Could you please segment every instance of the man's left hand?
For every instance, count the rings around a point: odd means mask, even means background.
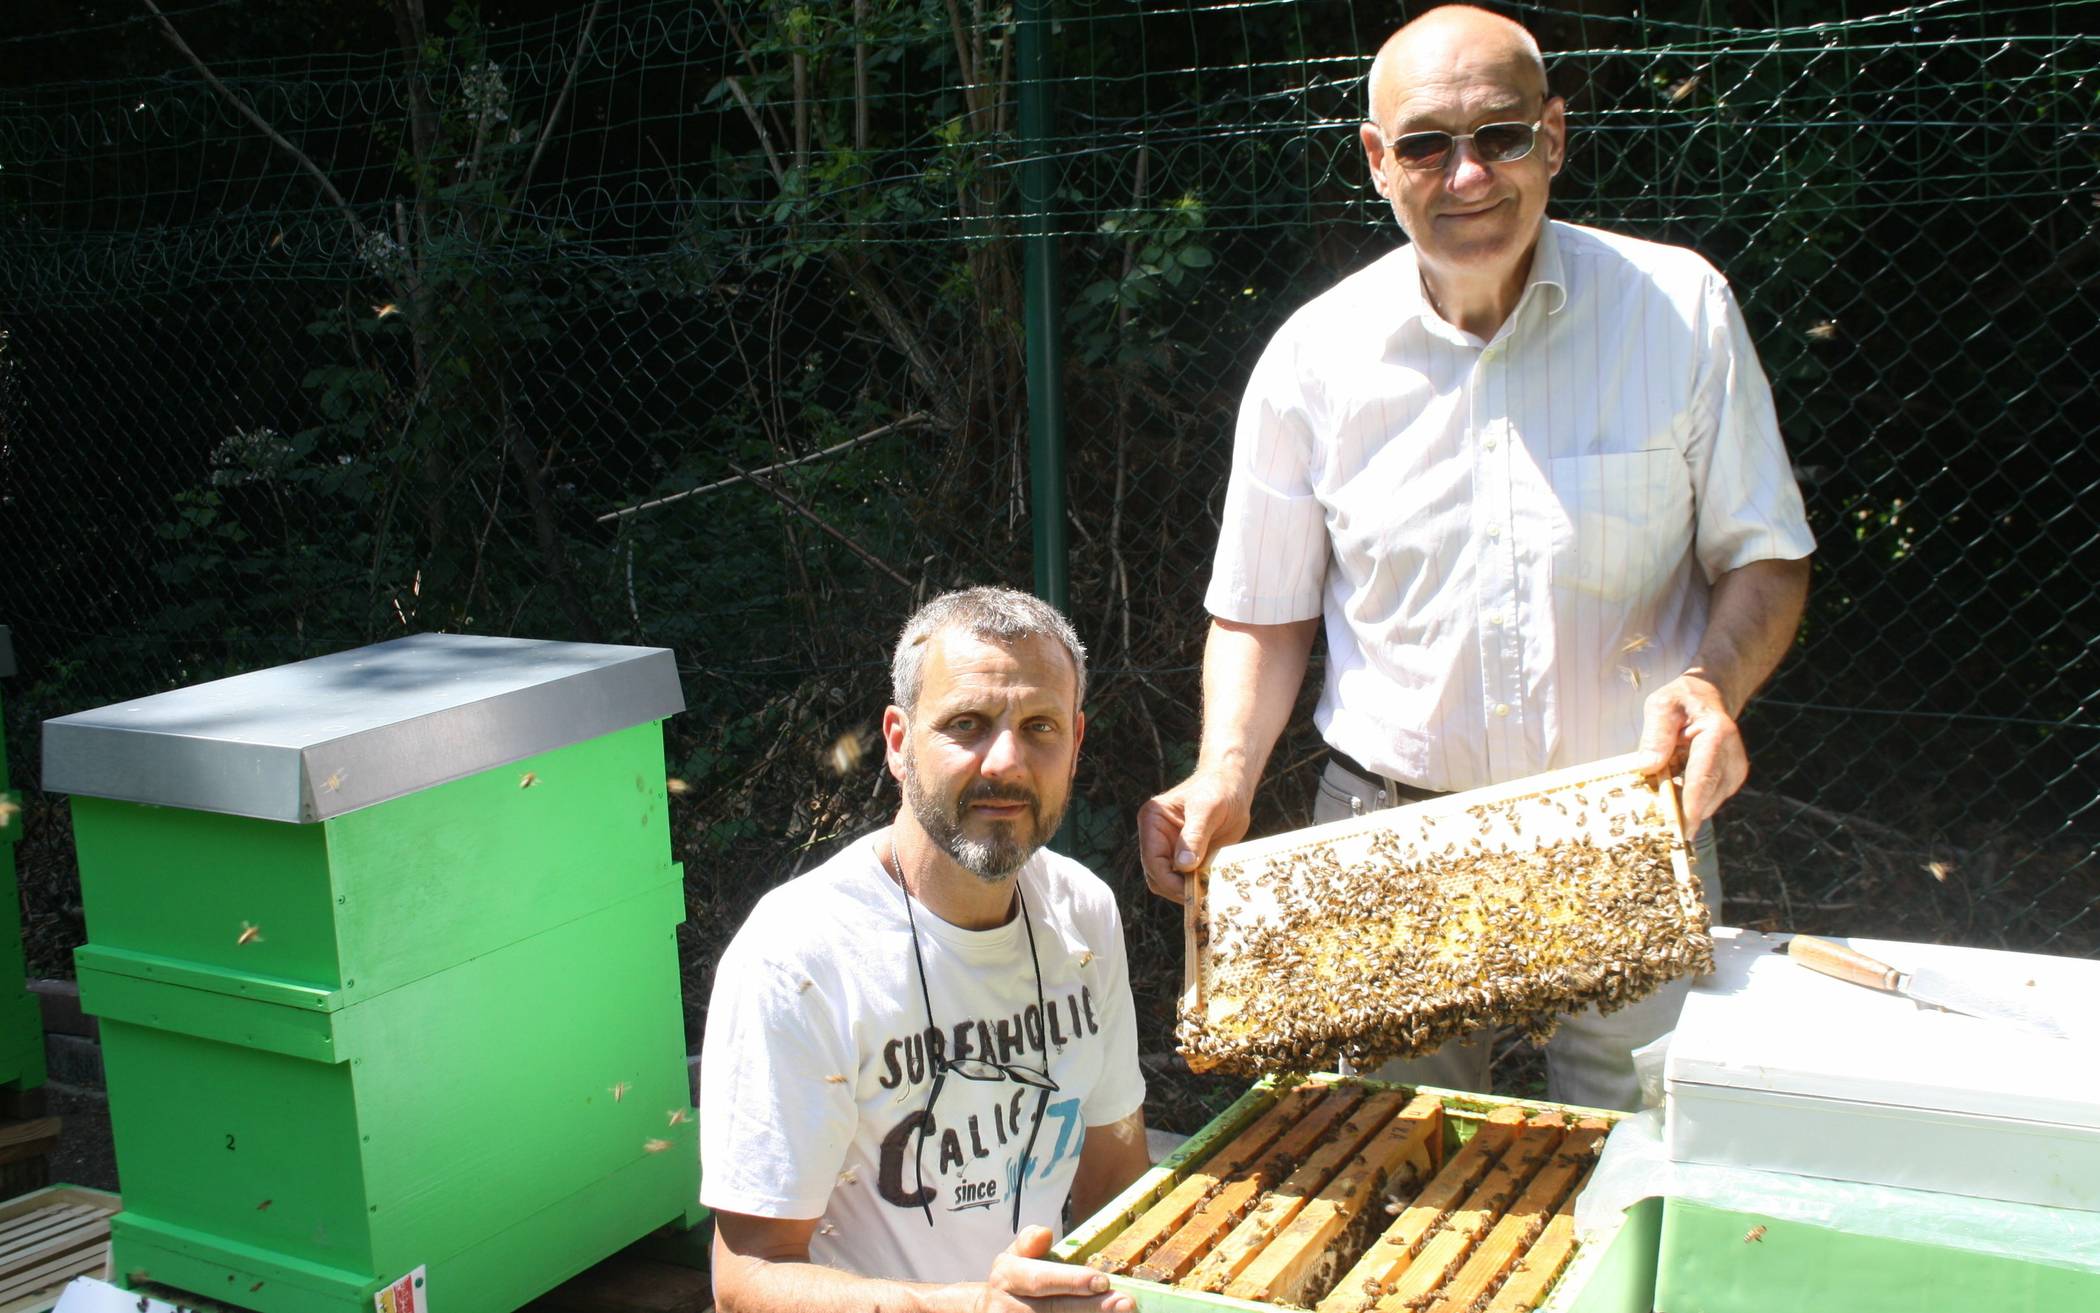
[[[1722,693],[1710,680],[1689,672],[1655,690],[1645,701],[1643,730],[1638,750],[1649,758],[1639,768],[1644,775],[1681,774],[1683,781],[1682,806],[1692,837],[1745,781],[1750,767],[1736,720],[1730,715]]]

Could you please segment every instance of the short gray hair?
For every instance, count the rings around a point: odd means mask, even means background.
[[[924,656],[929,639],[950,629],[961,629],[978,638],[1009,644],[1035,637],[1051,637],[1064,648],[1075,670],[1075,709],[1083,706],[1086,684],[1086,651],[1071,623],[1054,607],[1028,593],[1006,587],[983,586],[945,593],[922,606],[904,625],[892,661],[892,701],[909,716],[914,714],[921,689]]]

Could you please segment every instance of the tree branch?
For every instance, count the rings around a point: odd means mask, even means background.
[[[911,581],[849,536],[825,520],[781,488],[753,472],[745,470],[733,462],[724,461],[733,471],[773,497],[790,510],[809,520],[822,531],[842,544],[869,566],[888,576],[909,591],[914,587]]]
[[[536,169],[547,147],[555,126],[565,110],[576,81],[585,52],[604,0],[595,0],[585,20],[568,71],[556,100],[543,124],[538,142],[517,185],[518,191],[522,192]]]
[[[342,213],[361,246],[366,238],[365,229],[346,199],[315,162],[229,89],[189,46],[153,0],[141,0],[142,4],[155,18],[163,36],[197,71],[211,87],[229,102],[234,108],[315,179],[322,192]]]

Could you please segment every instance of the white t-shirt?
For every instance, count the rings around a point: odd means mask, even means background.
[[[1015,1079],[971,1080],[951,1070],[942,1082],[928,1137],[918,1137],[930,1090],[928,996],[940,1053],[1040,1069],[1059,1086],[1044,1106],[1023,1191],[1021,1222],[1058,1230],[1086,1128],[1122,1120],[1144,1100],[1120,914],[1107,885],[1076,862],[1043,850],[1019,875],[1042,972],[1042,1011],[1021,918],[989,931],[964,930],[913,904],[927,985],[922,996],[903,894],[879,864],[875,835],[763,897],[716,967],[703,1047],[701,1114],[703,1203],[718,1210],[776,1218],[822,1219],[810,1249],[814,1261],[869,1276],[936,1282],[983,1280],[993,1258],[1013,1241],[1012,1197],[1040,1094]]]
[[[1225,620],[1272,625],[1324,615],[1329,657],[1315,721],[1329,743],[1383,775],[1432,790],[1465,790],[1635,749],[1647,693],[1685,670],[1706,630],[1711,581],[1752,561],[1802,558],[1814,549],[1763,372],[1727,281],[1694,251],[1551,221],[1545,224],[1519,304],[1487,342],[1443,321],[1424,296],[1413,246],[1403,246],[1308,303],[1280,329],[1253,370],[1241,408],[1208,609]]]

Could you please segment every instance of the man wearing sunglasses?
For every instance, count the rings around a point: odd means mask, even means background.
[[[1152,890],[1179,900],[1185,874],[1246,833],[1254,788],[1292,707],[1323,619],[1328,653],[1315,721],[1331,749],[1314,814],[1320,821],[1638,750],[1652,773],[1682,772],[1687,818],[1698,827],[1743,783],[1749,765],[1734,718],[1791,644],[1805,600],[1811,540],[1766,383],[1727,282],[1696,253],[1545,219],[1550,184],[1566,158],[1566,105],[1550,91],[1538,46],[1521,26],[1473,7],[1431,9],[1392,35],[1374,60],[1360,141],[1373,183],[1411,241],[1299,309],[1263,352],[1244,394],[1208,607],[1213,616],[1204,659],[1204,722],[1196,772],[1140,810],[1140,849]],[[1591,1106],[1632,1107],[1638,1096],[1629,1051],[1672,1025],[1681,987],[1612,1014],[1568,1017],[1547,1053],[1551,1097]],[[1476,1042],[1380,1074],[1467,1089],[1485,1089],[1490,1044]],[[1710,825],[1696,843],[1709,908],[1720,909]]]
[[[707,1023],[702,1076],[703,1200],[717,1211],[714,1294],[725,1313],[812,1313],[819,1310],[1129,1310],[1093,1270],[1043,1260],[1067,1204],[1074,1219],[1089,1217],[1148,1166],[1142,1116],[1143,1094],[1120,916],[1109,888],[1080,864],[1045,850],[1068,798],[1084,727],[1085,649],[1056,609],[1013,589],[977,588],[936,598],[906,623],[892,662],[893,703],[882,716],[887,763],[904,796],[893,823],[765,896],[718,963]]]

